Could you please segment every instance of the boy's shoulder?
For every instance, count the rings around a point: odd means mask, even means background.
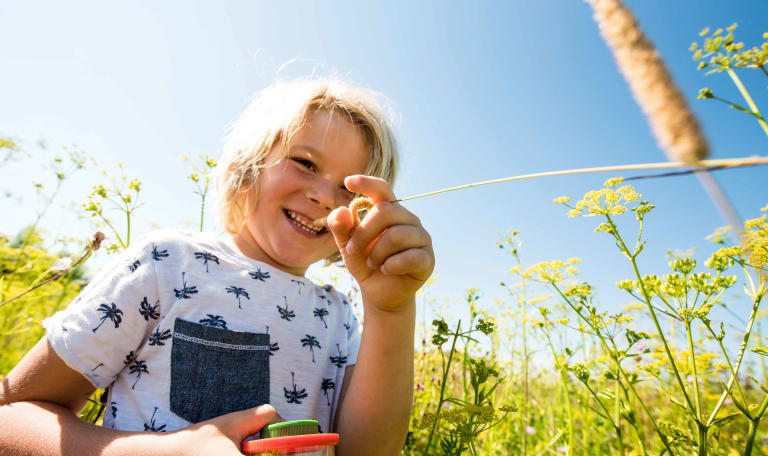
[[[164,228],[151,231],[141,236],[139,243],[151,246],[153,245],[158,246],[162,244],[166,246],[171,245],[182,247],[202,247],[219,245],[224,243],[224,239],[216,234],[208,232],[203,232],[173,228]]]

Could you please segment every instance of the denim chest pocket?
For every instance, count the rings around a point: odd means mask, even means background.
[[[202,325],[177,318],[175,321],[171,357],[170,411],[189,422],[196,423],[229,413],[269,403],[269,334],[234,331]]]

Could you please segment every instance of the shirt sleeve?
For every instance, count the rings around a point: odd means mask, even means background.
[[[156,325],[160,316],[160,307],[151,240],[146,237],[134,243],[98,272],[73,302],[67,308],[42,321],[47,337],[54,350],[68,366],[80,372],[98,388],[105,388],[115,380],[119,372],[133,361],[136,353]]]

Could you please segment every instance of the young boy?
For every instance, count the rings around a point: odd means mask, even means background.
[[[391,187],[396,171],[396,148],[391,128],[371,91],[334,82],[300,81],[279,83],[261,91],[228,134],[217,176],[220,220],[232,237],[223,240],[208,234],[164,230],[147,235],[96,276],[69,308],[44,321],[48,333],[4,380],[0,394],[0,454],[66,454],[237,455],[243,439],[279,419],[318,419],[322,430],[339,432],[338,455],[398,454],[407,432],[412,396],[415,292],[431,274],[435,260],[429,236],[415,216],[396,203]],[[307,267],[318,260],[338,258],[339,254],[360,287],[365,313],[362,336],[347,300],[332,288],[316,286],[304,277]],[[110,387],[103,428],[81,422],[75,415],[96,387]],[[347,206],[355,194],[366,195],[375,205],[357,227]],[[317,226],[312,221],[327,216],[328,228]]]

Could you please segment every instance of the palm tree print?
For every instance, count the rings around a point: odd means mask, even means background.
[[[291,282],[295,283],[299,288],[299,291],[298,293],[300,296],[302,288],[306,285],[305,284],[303,281],[294,279],[291,279]]]
[[[256,269],[258,270],[249,272],[249,274],[254,280],[265,281],[265,280],[270,278],[270,273],[268,272],[263,272],[258,268]]]
[[[206,314],[207,318],[199,320],[199,323],[203,324],[203,325],[211,327],[227,329],[227,324],[221,315]]]
[[[177,299],[189,299],[192,294],[199,293],[195,286],[187,286],[185,279],[185,272],[182,272],[182,277],[183,285],[181,289],[174,289],[175,295]]]
[[[324,319],[325,316],[329,315],[329,313],[327,309],[323,308],[315,308],[313,312],[313,315],[318,318],[323,322],[325,328],[327,329],[327,325]]]
[[[325,300],[328,305],[334,304],[332,303],[334,302],[325,295],[320,295],[319,298]]]
[[[159,432],[165,432],[166,425],[164,424],[158,427],[155,422],[155,415],[158,408],[159,407],[154,407],[153,415],[152,415],[149,426],[147,423],[144,423],[144,431]]]
[[[269,356],[274,356],[274,352],[279,350],[278,342],[274,342],[276,343],[271,343],[269,346]]]
[[[125,365],[132,363],[136,358],[136,356],[133,351],[130,351],[128,355],[126,355],[124,362]]]
[[[129,373],[137,375],[137,378],[132,387],[133,390],[136,384],[140,378],[142,373],[148,373],[146,361],[142,360],[134,360],[129,369]]]
[[[206,270],[207,274],[209,271],[208,266],[208,262],[211,261],[217,264],[220,264],[217,256],[208,252],[203,251],[201,252],[194,252],[194,258],[203,260]]]
[[[112,401],[110,405],[112,417],[113,417],[113,423],[116,418],[117,412],[118,411],[117,404],[115,401]]]
[[[117,307],[115,303],[112,303],[109,305],[102,303],[97,309],[98,312],[102,313],[101,321],[97,327],[91,330],[95,333],[99,328],[107,319],[111,320],[114,324],[117,329],[122,320],[122,316],[123,312]]]
[[[346,364],[348,356],[342,356],[340,351],[339,344],[336,344],[338,353],[338,356],[330,356],[330,359],[333,364],[337,364],[335,365],[340,368],[344,366],[344,364]]]
[[[295,312],[288,310],[288,306],[286,297],[284,295],[285,308],[283,308],[278,305],[277,306],[281,318],[286,320],[290,322],[292,318],[296,317],[295,316]]]
[[[348,338],[351,334],[351,325],[348,323],[344,323],[343,325],[347,332],[347,333]]]
[[[249,296],[247,292],[244,288],[234,286],[230,286],[226,288],[227,293],[234,293],[238,303],[238,308],[242,309],[241,304],[240,297],[243,296],[247,299],[250,300]]]
[[[157,327],[154,332],[150,335],[148,345],[152,346],[156,345],[161,346],[165,345],[165,340],[166,340],[172,337],[171,329],[167,329],[161,332]]]
[[[91,369],[92,372],[99,368],[100,366],[101,368],[104,364],[103,363],[99,363],[99,364],[95,366],[95,367]]]
[[[284,387],[284,393],[288,403],[302,404],[301,400],[308,396],[304,388],[298,390],[295,381],[294,372],[291,372],[292,378],[292,383],[293,387],[291,391]]]
[[[145,296],[140,304],[139,312],[145,319],[147,322],[150,318],[157,319],[161,316],[157,310],[159,306],[159,299],[154,306],[150,305],[147,298]]]
[[[128,266],[130,272],[134,272],[140,265],[141,264],[139,260],[135,260],[133,263]]]
[[[312,362],[315,363],[314,352],[314,347],[321,348],[319,341],[313,336],[307,334],[306,337],[301,339],[302,347],[309,347],[309,349],[312,354]]]
[[[331,378],[323,378],[322,381],[321,388],[323,391],[326,397],[327,401],[328,406],[332,405],[330,403],[329,390],[334,390],[335,388],[335,382],[333,382]]]
[[[167,249],[160,251],[158,251],[157,247],[154,243],[153,245],[152,252],[152,258],[156,261],[160,261],[164,258],[168,257]]]

